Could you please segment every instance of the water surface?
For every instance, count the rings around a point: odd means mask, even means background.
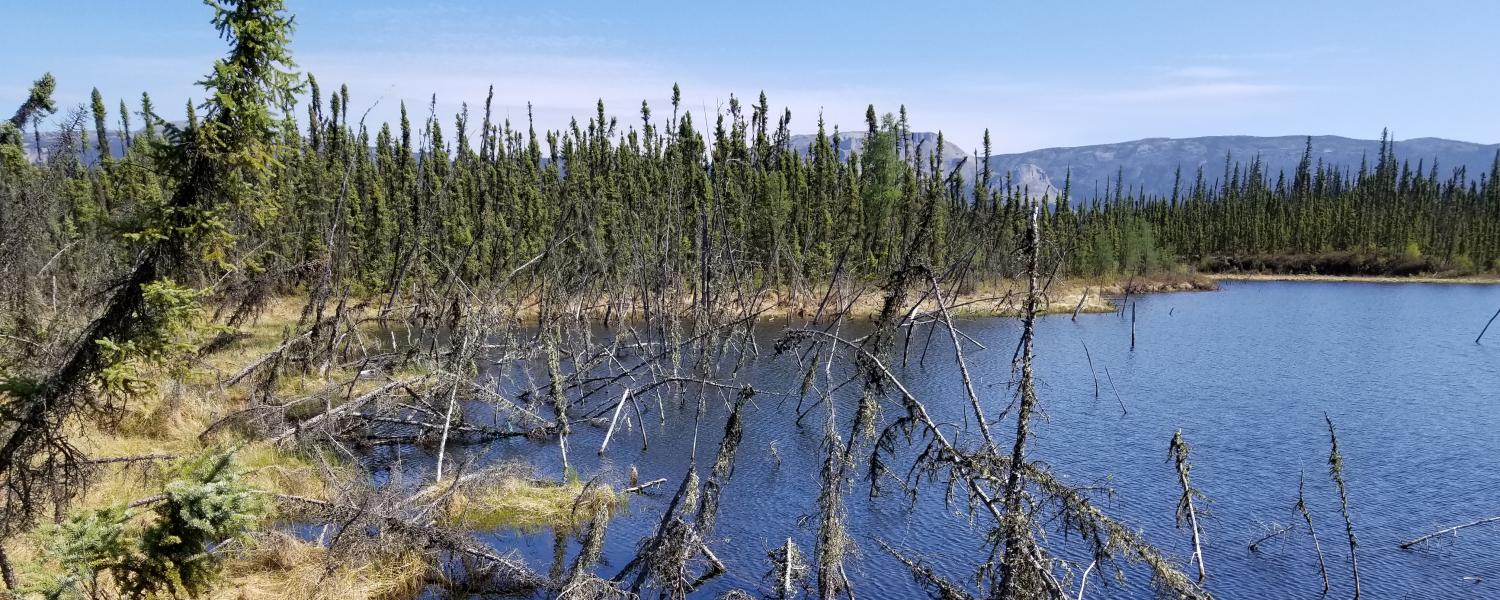
[[[1327,559],[1335,598],[1351,595],[1347,547],[1336,491],[1328,477],[1326,413],[1338,427],[1356,531],[1364,593],[1375,598],[1500,597],[1500,530],[1475,529],[1415,551],[1398,550],[1397,543],[1442,527],[1500,514],[1500,331],[1482,346],[1472,340],[1500,303],[1500,286],[1285,282],[1227,282],[1219,292],[1167,294],[1137,298],[1136,350],[1131,351],[1129,313],[1041,318],[1036,346],[1039,389],[1043,410],[1029,454],[1074,484],[1112,486],[1114,499],[1101,500],[1109,514],[1142,530],[1148,539],[1185,563],[1191,552],[1190,536],[1174,526],[1173,510],[1179,490],[1166,446],[1178,428],[1192,446],[1193,481],[1210,499],[1202,522],[1208,588],[1221,598],[1318,598],[1322,589],[1310,537],[1301,529],[1251,552],[1245,546],[1275,524],[1293,524],[1299,477],[1305,477],[1307,498]],[[764,358],[749,367],[746,380],[766,392],[745,409],[745,436],[711,544],[731,571],[701,590],[706,597],[735,587],[757,593],[769,589],[767,553],[790,537],[808,553],[817,527],[813,515],[821,456],[821,412],[795,425],[795,399],[770,392],[794,392],[800,379],[792,360]],[[925,492],[914,506],[896,493],[872,499],[863,481],[848,495],[849,529],[860,549],[848,567],[859,598],[925,597],[902,566],[879,549],[878,539],[920,555],[939,572],[966,581],[985,554],[981,536],[990,523],[943,503],[939,489]],[[644,480],[668,478],[662,495],[634,497],[610,526],[600,574],[614,575],[656,525],[668,496],[685,472],[692,446],[691,412],[667,405],[667,426],[648,414],[649,449],[642,451],[639,432],[617,432],[606,457],[595,456],[604,430],[578,427],[571,441],[573,467],[617,481],[634,465]],[[1019,333],[1013,319],[967,319],[960,326],[989,349],[968,354],[971,372],[993,416],[1011,400],[1009,361]],[[899,374],[935,415],[972,439],[965,420],[967,402],[947,338],[937,336],[923,367],[914,362]],[[555,475],[560,468],[555,444],[509,439],[484,450],[486,460],[524,459]],[[551,533],[496,532],[483,536],[501,548],[516,547],[542,571],[553,557]],[[1090,580],[1089,598],[1149,598],[1148,574],[1135,568],[1123,584]],[[700,469],[706,470],[722,433],[723,405],[716,400],[698,437]],[[995,424],[996,435],[1010,440],[1014,421]],[[836,405],[844,417],[852,410],[852,397]],[[781,326],[770,324],[764,334],[772,339]]]

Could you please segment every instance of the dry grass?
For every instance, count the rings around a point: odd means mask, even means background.
[[[416,597],[423,587],[431,567],[426,557],[413,553],[374,557],[365,560],[339,562],[332,571],[328,571],[327,550],[321,546],[280,533],[260,534],[231,554],[225,565],[226,580],[210,598],[226,600],[360,599],[377,600],[402,600]]]
[[[329,500],[334,479],[362,476],[331,456],[315,457],[225,429],[202,441],[198,437],[211,423],[248,406],[249,382],[227,387],[218,383],[281,345],[299,318],[303,298],[274,298],[258,318],[240,329],[245,335],[198,362],[177,382],[163,374],[145,374],[163,382],[143,397],[132,400],[122,420],[106,426],[90,423],[75,424],[72,438],[89,457],[97,459],[151,455],[183,456],[223,447],[237,447],[236,460],[249,469],[252,486],[270,493]],[[227,552],[223,581],[213,599],[270,599],[337,598],[393,600],[416,597],[432,569],[427,557],[413,553],[341,559],[332,571],[327,570],[327,551],[319,545],[273,531],[263,531]],[[483,529],[535,529],[557,526],[573,529],[590,514],[586,503],[602,497],[613,504],[615,495],[607,488],[587,488],[582,483],[553,484],[516,476],[492,485],[474,486],[456,499],[450,517],[456,523]],[[122,504],[158,493],[165,481],[161,460],[101,465],[89,488],[81,493],[71,510],[87,510]],[[323,375],[287,376],[278,383],[277,396],[284,400],[309,396],[309,410],[321,410],[323,402],[316,394],[337,387],[337,401],[347,396],[349,381],[355,381],[353,396],[383,383],[380,379],[358,379],[354,371],[334,369]],[[40,530],[10,539],[5,546],[25,586],[55,575],[58,566],[45,555]],[[574,515],[574,505],[586,506]]]
[[[451,524],[477,530],[513,529],[523,531],[535,531],[552,528],[571,531],[586,523],[593,513],[592,508],[596,502],[605,503],[613,510],[621,500],[608,486],[589,486],[574,480],[562,484],[515,477],[508,477],[495,483],[457,493],[449,505],[448,518]]]
[[[1191,272],[1165,272],[1148,275],[1098,278],[1070,278],[1053,280],[1040,308],[1041,314],[1071,314],[1084,298],[1080,313],[1108,313],[1117,310],[1108,297],[1124,295],[1128,287],[1131,294],[1213,290],[1217,288],[1215,278]],[[954,316],[981,317],[999,317],[1018,316],[1026,284],[1025,280],[997,279],[968,285],[956,297],[945,289],[945,300],[954,306],[950,311]],[[810,318],[816,315],[828,292],[827,286],[815,286],[795,294],[785,289],[769,289],[756,298],[757,302],[750,311],[767,318]],[[882,308],[885,292],[872,282],[852,301],[835,291],[824,308],[825,316],[838,307],[849,305],[851,318],[872,319]],[[606,313],[606,304],[601,298],[576,302],[564,308],[564,312],[576,312],[601,318]],[[613,317],[640,318],[642,312],[634,298],[624,298],[609,308]],[[518,316],[527,319],[535,317],[536,302],[522,302]],[[691,296],[686,296],[677,302],[680,309],[690,309]],[[921,310],[936,310],[936,301],[927,299]],[[914,290],[911,301],[920,296],[921,290]]]

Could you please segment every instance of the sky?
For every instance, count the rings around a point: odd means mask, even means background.
[[[988,127],[997,153],[1158,137],[1318,134],[1373,138],[1386,126],[1400,139],[1433,136],[1487,143],[1500,142],[1500,3],[1493,0],[1225,1],[1155,1],[819,2],[488,1],[286,0],[297,21],[291,49],[301,71],[314,74],[325,90],[348,83],[356,115],[369,108],[369,122],[394,121],[401,101],[420,119],[435,92],[437,113],[449,123],[464,101],[479,111],[490,85],[495,86],[495,112],[522,123],[531,102],[540,128],[556,128],[593,114],[597,99],[623,123],[636,123],[642,99],[664,116],[673,83],[682,85],[685,108],[711,115],[735,95],[750,104],[764,90],[774,110],[791,108],[793,132],[812,132],[819,114],[846,130],[862,130],[866,105],[891,113],[905,103],[916,131],[941,131],[962,147],[975,148]],[[161,114],[172,120],[186,101],[204,96],[196,84],[226,47],[209,24],[210,8],[189,0],[134,2],[19,0],[5,10],[8,20],[0,49],[0,108],[19,105],[31,81],[47,70],[56,75],[61,106],[85,104],[93,87],[101,89],[112,112],[122,97],[135,104],[141,92],[150,92]]]

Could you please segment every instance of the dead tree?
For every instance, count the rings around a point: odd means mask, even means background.
[[[777,352],[786,354],[806,343],[851,355],[858,374],[879,385],[900,402],[899,415],[881,429],[868,460],[872,490],[890,476],[890,456],[899,444],[919,441],[919,453],[901,488],[913,497],[922,485],[937,484],[967,495],[969,509],[988,516],[993,527],[985,539],[992,549],[990,556],[979,568],[976,581],[989,581],[988,590],[978,595],[1003,598],[1008,588],[1013,597],[1069,597],[1062,581],[1074,566],[1049,554],[1036,540],[1036,529],[1044,523],[1058,523],[1070,540],[1075,533],[1094,559],[1087,572],[1097,568],[1123,576],[1121,560],[1144,565],[1151,571],[1156,586],[1185,598],[1206,598],[1209,594],[1176,567],[1173,561],[1145,542],[1137,531],[1108,517],[1092,502],[1087,492],[1062,483],[1041,465],[1024,461],[1024,442],[1019,463],[993,444],[962,446],[952,441],[948,432],[932,418],[923,401],[915,396],[885,363],[872,342],[879,331],[863,338],[845,339],[834,329],[806,328],[788,330],[777,343]],[[1017,349],[1016,369],[1020,382],[1029,382],[1024,367],[1033,357],[1025,343],[1039,311],[1044,287],[1038,268],[1032,268],[1030,292],[1023,308],[1023,338]],[[926,576],[934,574],[911,556],[906,564],[920,583],[939,595],[958,589]],[[1019,384],[1018,394],[1034,416],[1037,402],[1034,388]],[[1014,518],[1004,502],[1008,490],[1016,500]],[[1006,585],[1000,584],[1008,555],[1010,574]],[[1032,263],[1040,263],[1040,244],[1034,244]],[[947,322],[938,308],[934,325]],[[831,566],[824,565],[825,573],[836,573]],[[829,386],[838,384],[827,374]]]
[[[1350,555],[1350,560],[1354,590],[1354,599],[1358,599],[1361,593],[1357,554],[1357,541],[1350,512],[1349,499],[1343,474],[1343,459],[1339,451],[1338,442],[1335,429],[1330,417],[1325,414],[1325,420],[1329,429],[1331,449],[1328,461],[1330,475],[1338,490]]]
[[[1326,595],[1329,590],[1329,580],[1324,555],[1309,511],[1305,500],[1304,487],[1305,478],[1299,473],[1298,499],[1294,507],[1302,517],[1312,540],[1317,558],[1322,584],[1322,594]]]
[[[1033,347],[1036,317],[1040,295],[1038,285],[1039,259],[1041,254],[1039,224],[1040,206],[1035,206],[1031,213],[1027,236],[1028,259],[1027,274],[1027,294],[1023,308],[1018,408],[1014,441],[1009,462],[1010,467],[1003,495],[1004,517],[1001,526],[1004,538],[1004,553],[1000,563],[999,596],[1004,599],[1015,599],[1034,596],[1043,592],[1042,584],[1051,573],[1031,559],[1037,551],[1030,530],[1032,526],[1023,507],[1025,450],[1031,421],[1037,402],[1033,378]]]
[[[1177,525],[1180,529],[1185,524],[1190,527],[1194,546],[1193,556],[1198,568],[1198,582],[1202,582],[1206,576],[1201,545],[1201,540],[1195,500],[1203,497],[1200,491],[1192,487],[1190,479],[1189,447],[1178,429],[1170,443],[1168,460],[1174,462],[1182,494],[1178,501],[1176,512]]]

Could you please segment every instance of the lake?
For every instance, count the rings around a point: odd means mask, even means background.
[[[1249,552],[1246,544],[1275,526],[1301,523],[1294,509],[1300,476],[1306,476],[1306,496],[1327,560],[1334,598],[1351,596],[1347,546],[1337,493],[1329,477],[1326,413],[1338,427],[1365,594],[1373,598],[1500,597],[1500,525],[1475,528],[1407,552],[1396,544],[1444,527],[1500,513],[1500,330],[1491,330],[1483,346],[1473,340],[1500,302],[1500,286],[1289,282],[1226,282],[1218,292],[1138,296],[1136,346],[1132,353],[1129,313],[1044,317],[1038,323],[1036,370],[1042,411],[1028,455],[1076,485],[1110,485],[1116,494],[1100,504],[1185,565],[1192,552],[1190,533],[1175,528],[1173,512],[1180,489],[1166,447],[1178,428],[1192,447],[1193,481],[1209,498],[1202,521],[1208,589],[1221,598],[1317,598],[1322,594],[1316,558],[1306,530],[1296,530]],[[818,488],[823,411],[816,411],[800,426],[794,423],[797,398],[774,394],[797,391],[800,378],[793,360],[768,353],[743,378],[765,393],[744,409],[744,437],[710,545],[730,570],[698,592],[706,598],[735,587],[755,593],[769,590],[767,553],[790,537],[808,554],[815,534],[814,503]],[[925,598],[904,567],[879,549],[876,539],[909,550],[952,579],[968,582],[985,553],[981,537],[989,518],[970,521],[959,506],[945,506],[939,489],[923,493],[915,507],[897,493],[871,499],[863,479],[847,497],[849,531],[860,549],[847,566],[858,598]],[[652,532],[690,457],[692,411],[667,404],[667,425],[647,414],[650,447],[642,452],[638,431],[619,431],[604,458],[596,455],[604,429],[578,426],[570,441],[572,464],[586,477],[602,474],[617,485],[634,465],[642,480],[669,479],[657,496],[634,496],[610,525],[600,574],[611,576],[633,555],[637,543]],[[964,319],[959,327],[989,348],[967,353],[977,388],[993,416],[1011,399],[1009,362],[1019,334],[1019,320]],[[947,338],[938,332],[924,368],[913,362],[899,375],[937,418],[964,430],[967,402]],[[551,477],[561,472],[556,443],[509,439],[484,449],[484,460],[524,459]],[[553,557],[551,532],[491,532],[481,537],[501,548],[517,548],[542,572]],[[1087,598],[1150,598],[1148,573],[1133,568],[1124,584],[1091,577]],[[724,404],[713,400],[699,439],[700,469],[705,473],[722,432]],[[1008,419],[994,429],[1007,448],[1015,425]],[[852,413],[852,395],[838,404],[841,418]],[[895,470],[904,474],[911,452],[903,452]],[[770,340],[783,325],[764,326]],[[1047,545],[1068,547],[1059,535]]]

